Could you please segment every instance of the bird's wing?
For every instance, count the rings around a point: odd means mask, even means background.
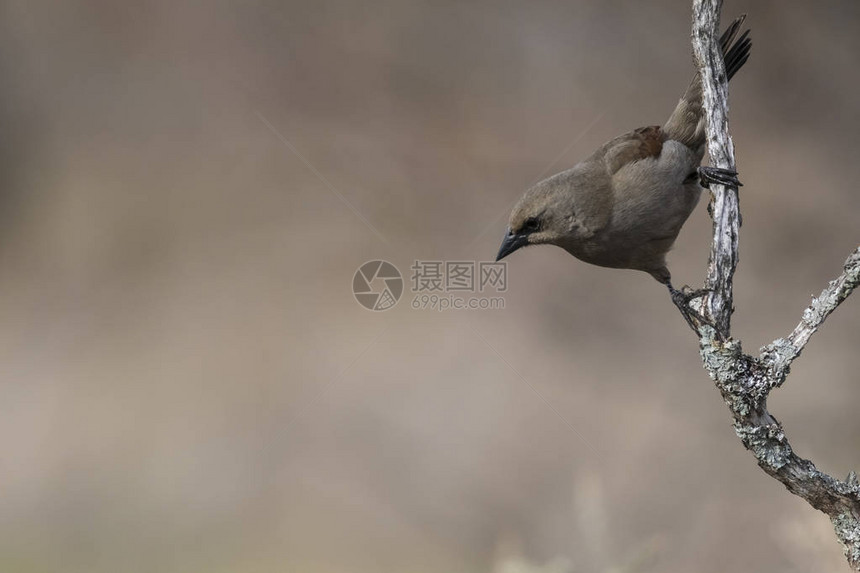
[[[615,138],[603,146],[596,155],[601,155],[609,175],[613,175],[626,165],[647,158],[657,158],[661,153],[665,136],[660,126],[650,126],[637,129]]]
[[[612,216],[615,202],[616,187],[615,176],[623,167],[644,159],[659,157],[663,147],[664,136],[660,126],[651,126],[638,129],[615,138],[605,144],[593,153],[588,159],[569,170],[548,179],[543,184],[559,184],[573,191],[573,207],[578,221],[584,230],[593,235],[605,228]]]
[[[594,234],[606,226],[612,216],[613,206],[616,200],[614,176],[624,167],[644,159],[659,157],[663,148],[664,134],[659,126],[651,126],[641,128],[617,137],[606,143],[589,158],[579,166],[578,175],[580,179],[575,186],[576,192],[577,213],[583,226]]]

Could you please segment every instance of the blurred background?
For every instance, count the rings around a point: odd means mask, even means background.
[[[619,132],[665,121],[691,77],[690,2],[589,0],[512,2],[348,1],[141,2],[5,0],[0,21],[0,219],[0,570],[7,572],[611,572],[847,571],[829,521],[764,474],[736,438],[725,406],[700,364],[696,342],[661,286],[644,273],[590,267],[558,249],[540,248],[510,257],[504,310],[435,312],[410,308],[409,266],[419,260],[493,260],[512,202],[537,179],[567,168]],[[723,22],[745,11],[755,39],[752,59],[731,84],[731,122],[742,182],[741,262],[736,278],[735,332],[750,352],[793,329],[811,294],[820,291],[859,242],[860,4],[851,0],[815,2],[727,1]],[[814,339],[770,404],[799,453],[839,478],[860,467],[860,300],[849,299]],[[393,310],[370,313],[350,292],[355,269],[372,259],[387,259],[403,272],[408,292]],[[702,284],[711,229],[703,201],[683,231],[669,261],[677,283]]]

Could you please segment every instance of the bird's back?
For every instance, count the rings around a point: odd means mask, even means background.
[[[666,252],[670,249],[681,227],[699,200],[701,189],[696,181],[688,177],[701,160],[701,155],[680,142],[665,139],[665,133],[657,126],[639,129],[615,138],[596,151],[584,164],[590,167],[579,171],[587,172],[599,165],[602,175],[598,177],[592,173],[587,185],[580,179],[571,180],[571,192],[607,195],[612,206],[606,213],[604,224],[590,239],[571,246],[568,250],[580,259],[602,266],[621,268],[634,268],[651,272],[663,267]]]

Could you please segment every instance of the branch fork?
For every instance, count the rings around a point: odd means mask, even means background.
[[[852,471],[843,482],[818,470],[813,463],[795,454],[781,424],[766,408],[769,392],[785,383],[791,365],[826,319],[860,284],[860,246],[846,259],[842,274],[828,284],[803,313],[800,322],[788,336],[776,340],[762,348],[757,358],[743,352],[741,342],[731,337],[731,316],[733,309],[732,279],[738,263],[738,243],[740,216],[737,189],[714,181],[710,186],[713,236],[703,297],[692,301],[695,312],[691,326],[697,331],[703,364],[732,413],[735,431],[746,449],[751,451],[764,471],[779,481],[790,491],[829,516],[849,564],[856,571],[860,571],[860,481]],[[695,60],[701,74],[710,164],[719,170],[735,171],[734,149],[728,128],[728,91],[724,65],[718,41],[719,22],[722,0],[694,0],[692,39]],[[691,315],[681,307],[682,314],[689,323]]]

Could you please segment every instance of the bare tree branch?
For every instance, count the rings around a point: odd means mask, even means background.
[[[780,338],[762,349],[761,359],[771,370],[771,376],[779,386],[788,374],[791,362],[799,356],[811,337],[841,302],[847,298],[860,283],[860,246],[849,256],[844,265],[844,272],[827,286],[818,297],[813,298],[812,302],[804,312],[799,323],[787,338]]]
[[[791,363],[801,352],[812,335],[830,314],[860,283],[860,246],[846,261],[843,274],[830,283],[805,311],[802,320],[788,337],[778,339],[763,349],[759,359],[744,353],[740,341],[731,338],[730,319],[733,310],[732,279],[738,263],[738,235],[740,220],[737,190],[714,184],[712,189],[713,238],[705,287],[709,291],[699,309],[705,320],[696,322],[703,363],[733,415],[735,431],[745,447],[753,453],[762,469],[783,484],[787,489],[830,517],[849,564],[855,570],[860,571],[860,483],[853,471],[843,482],[818,470],[812,462],[796,455],[791,447],[780,423],[768,412],[766,403],[769,392],[785,380]],[[728,93],[724,66],[718,40],[719,20],[722,0],[694,0],[692,38],[695,60],[702,78],[706,126],[710,159],[712,166],[734,170],[734,152],[728,129]]]
[[[694,57],[702,79],[703,93],[703,104],[706,114],[706,130],[710,162],[715,167],[735,171],[734,147],[728,129],[728,90],[725,67],[718,39],[722,0],[697,1],[693,2],[693,41]],[[705,288],[710,291],[702,310],[705,318],[710,321],[720,335],[729,336],[732,307],[732,279],[738,262],[739,206],[737,190],[713,183],[711,204],[714,220],[712,244]]]

